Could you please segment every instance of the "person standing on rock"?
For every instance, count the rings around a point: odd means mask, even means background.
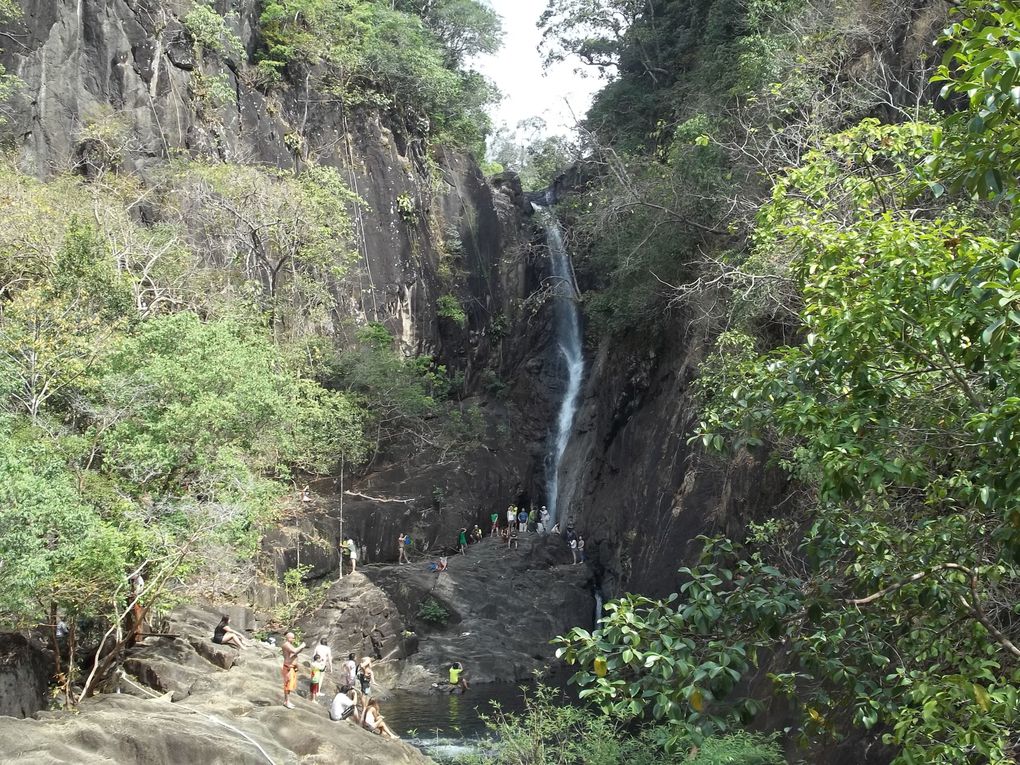
[[[310,668],[310,700],[314,702],[317,700],[325,671],[326,663],[324,659],[317,651],[312,660]]]
[[[458,533],[458,545],[460,554],[466,554],[467,546],[467,529],[463,526]]]
[[[578,542],[576,537],[569,540],[569,545],[572,556],[572,564],[576,565],[578,562]]]
[[[403,533],[401,533],[398,538],[398,563],[401,565],[408,561],[406,551],[406,547],[408,544],[408,537]]]
[[[284,706],[289,709],[293,709],[294,705],[290,702],[290,694],[296,690],[297,685],[298,655],[307,645],[303,642],[299,645],[294,646],[295,636],[292,631],[285,634],[285,641],[282,647],[283,657],[283,666],[282,670],[283,680]]]
[[[546,506],[542,506],[540,512],[540,522],[542,533],[547,533],[550,528],[550,516]]]
[[[581,562],[585,562],[585,541],[583,537],[579,533],[577,540],[577,548],[579,560]]]
[[[528,514],[528,531],[533,533],[537,531],[538,515],[536,510],[533,507]]]
[[[341,690],[353,689],[355,684],[357,670],[357,666],[355,662],[355,654],[351,652],[341,666],[340,677],[340,686]]]
[[[322,637],[315,649],[315,653],[322,657],[325,662],[327,671],[332,672],[333,670],[333,661],[332,652],[326,638]]]
[[[492,512],[490,516],[491,525],[490,536],[496,536],[499,532],[499,527],[498,520],[499,516],[497,512]]]
[[[527,531],[528,513],[524,508],[521,508],[519,512],[517,517],[518,523],[518,531],[523,533]]]
[[[351,574],[356,573],[357,558],[358,560],[357,548],[353,538],[348,538],[347,543],[351,566]]]
[[[371,685],[374,676],[372,666],[373,663],[371,657],[363,657],[358,668],[357,677],[360,683],[362,694],[368,696],[371,692]]]
[[[516,514],[517,512],[515,506],[512,504],[508,506],[506,513],[507,523],[508,528],[513,528],[516,523]]]

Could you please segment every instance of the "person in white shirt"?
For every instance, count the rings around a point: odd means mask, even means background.
[[[315,653],[325,661],[326,670],[332,672],[333,670],[332,652],[327,642],[327,639],[323,637],[320,640],[318,645],[315,649]]]
[[[336,694],[330,706],[330,718],[334,721],[341,721],[349,718],[357,724],[361,724],[360,716],[358,712],[358,692],[353,688],[345,692],[341,691]]]

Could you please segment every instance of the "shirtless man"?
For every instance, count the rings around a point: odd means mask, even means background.
[[[290,702],[289,697],[292,692],[296,690],[297,682],[298,654],[307,646],[303,641],[299,646],[294,646],[295,636],[292,631],[285,634],[285,641],[282,647],[283,657],[283,665],[282,669],[284,700],[284,706],[289,709],[293,709],[294,705]]]

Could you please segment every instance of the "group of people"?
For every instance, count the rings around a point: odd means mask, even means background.
[[[538,510],[521,507],[511,504],[506,511],[507,531],[522,533],[528,532],[533,533],[547,533],[552,530],[550,526],[550,515],[545,505]],[[499,516],[495,512],[490,515],[491,526],[490,537],[501,533],[498,522]]]
[[[330,716],[333,721],[350,720],[375,733],[392,738],[398,737],[387,724],[380,710],[378,701],[371,697],[372,685],[374,679],[373,660],[369,657],[363,657],[358,663],[353,652],[340,665],[336,684],[338,689],[330,705]],[[293,710],[294,705],[289,696],[297,690],[299,670],[299,655],[308,647],[304,642],[297,644],[294,632],[287,632],[282,648],[283,656],[282,678],[284,706]],[[326,674],[334,671],[332,650],[324,637],[314,647],[309,667],[310,672],[309,697],[312,702],[318,701]]]

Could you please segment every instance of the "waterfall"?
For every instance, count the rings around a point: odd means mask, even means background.
[[[558,349],[566,365],[567,383],[556,421],[556,428],[547,459],[548,476],[547,507],[553,525],[558,519],[558,506],[569,507],[569,492],[560,498],[560,473],[562,460],[571,432],[577,409],[584,369],[581,329],[576,290],[569,256],[564,245],[562,230],[554,214],[547,210],[544,215],[545,236],[550,255],[554,318]]]

